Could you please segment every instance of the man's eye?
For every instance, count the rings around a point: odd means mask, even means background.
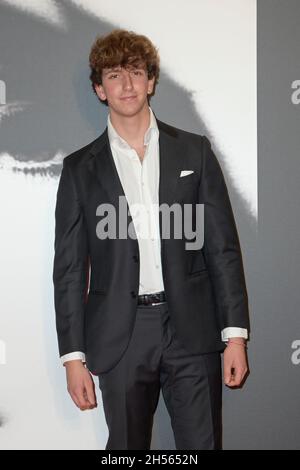
[[[118,74],[112,74],[114,75],[110,75],[109,78],[114,78],[118,76]]]
[[[132,70],[131,73],[133,73],[135,75],[142,75],[142,71],[140,70]]]

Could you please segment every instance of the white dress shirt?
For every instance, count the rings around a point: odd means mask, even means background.
[[[142,163],[137,153],[124,139],[119,136],[111,123],[110,116],[108,116],[108,134],[115,165],[128,203],[139,245],[140,265],[139,295],[157,292],[164,291],[164,287],[161,260],[161,248],[159,226],[159,132],[155,117],[150,107],[150,124],[144,136],[145,152]]]
[[[159,227],[159,131],[156,120],[151,108],[149,106],[150,118],[150,124],[144,136],[145,152],[142,163],[137,153],[116,131],[111,122],[109,114],[107,120],[108,136],[115,165],[128,203],[139,245],[140,265],[139,295],[164,291],[161,258],[161,244]],[[241,337],[248,338],[247,329],[232,327],[223,329],[221,333],[222,341],[226,341],[231,337]],[[80,359],[85,363],[85,353],[77,351],[61,356],[62,363],[71,360]]]

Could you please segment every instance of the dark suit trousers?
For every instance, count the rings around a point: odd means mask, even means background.
[[[106,449],[113,450],[150,450],[153,418],[158,403],[160,388],[170,417],[176,445],[176,449],[184,450],[188,449],[201,450],[221,448],[221,415],[222,387],[221,358],[219,352],[200,355],[192,355],[179,344],[170,321],[167,302],[153,306],[138,306],[135,325],[128,347],[118,363],[110,370],[98,376],[106,421],[109,433]]]

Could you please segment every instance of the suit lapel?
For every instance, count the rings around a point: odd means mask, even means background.
[[[116,168],[110,146],[106,127],[105,131],[103,133],[96,141],[91,150],[93,157],[88,162],[88,166],[90,170],[96,177],[100,183],[102,188],[106,191],[109,201],[114,207],[118,208],[119,204],[119,196],[126,197]]]
[[[179,178],[182,165],[182,155],[183,149],[178,140],[178,135],[176,129],[160,121],[156,117],[159,130],[160,175],[159,188],[159,203],[160,205],[164,203],[170,205],[175,201],[175,191]]]

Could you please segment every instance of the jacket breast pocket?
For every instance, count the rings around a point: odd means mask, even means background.
[[[198,186],[198,181],[197,177],[194,173],[183,177],[179,177],[177,183],[175,193],[174,202],[180,202],[188,204],[188,203],[193,204],[197,202]]]
[[[191,174],[179,177],[178,180],[178,186],[183,186],[187,184],[187,185],[194,184],[197,182],[197,177],[196,173],[191,173]]]

